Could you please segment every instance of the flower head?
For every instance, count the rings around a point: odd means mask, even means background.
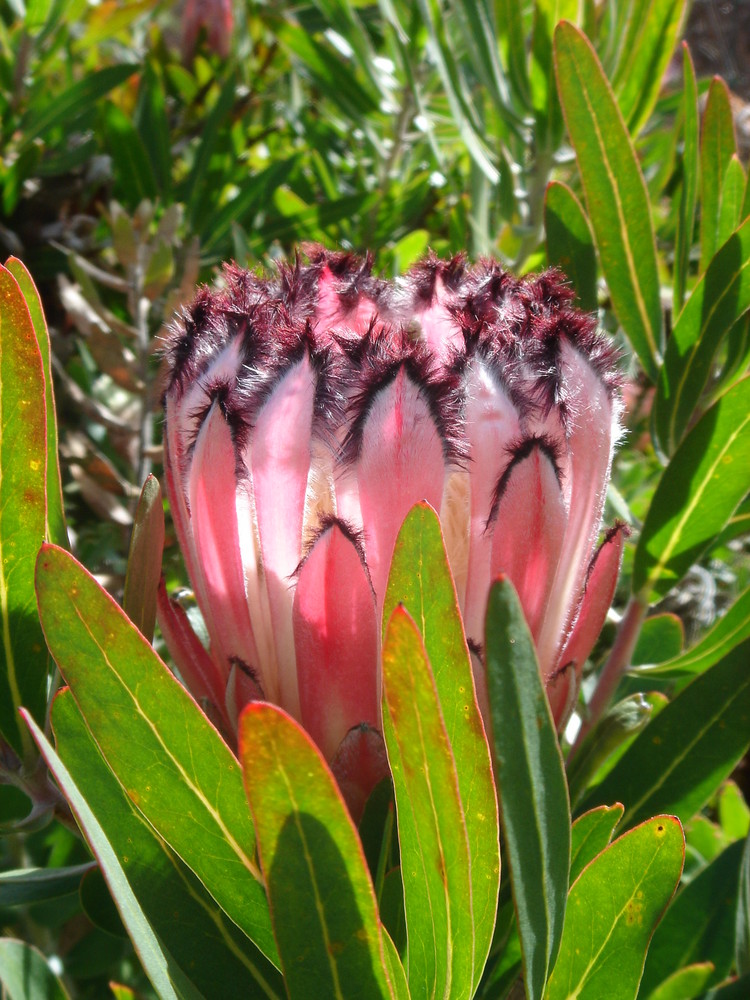
[[[397,533],[412,504],[426,499],[440,515],[475,669],[480,706],[485,698],[481,661],[484,617],[490,580],[503,572],[513,581],[523,605],[555,716],[561,720],[610,603],[619,563],[621,532],[614,530],[596,550],[620,408],[612,345],[597,332],[593,319],[572,308],[570,291],[555,271],[519,280],[489,260],[469,268],[462,256],[443,262],[432,256],[392,283],[372,276],[370,259],[313,249],[267,278],[228,265],[221,289],[201,291],[174,328],[167,343],[165,458],[168,490],[178,537],[210,639],[209,652],[194,638],[178,608],[161,597],[161,620],[168,644],[187,683],[232,728],[244,703],[260,697],[281,705],[301,722],[333,765],[340,781],[364,788],[386,771],[380,729],[379,636],[386,582]]]

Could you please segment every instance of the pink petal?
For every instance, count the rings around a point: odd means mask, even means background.
[[[263,569],[276,648],[277,690],[262,684],[267,697],[282,706],[296,718],[300,718],[292,626],[293,576],[301,560],[305,499],[310,468],[312,423],[315,394],[315,376],[309,357],[305,356],[285,373],[260,411],[250,441],[248,458],[252,473],[252,485]]]
[[[566,403],[569,426],[567,436],[568,462],[563,470],[570,496],[568,525],[544,626],[540,635],[538,647],[540,662],[546,677],[558,658],[561,645],[575,613],[599,530],[606,493],[617,421],[612,400],[600,377],[581,353],[564,340],[561,350],[561,377],[569,391]]]
[[[246,598],[244,572],[239,541],[235,494],[237,478],[235,451],[230,430],[216,400],[203,423],[196,442],[189,477],[189,499],[192,531],[200,572],[194,579],[196,594],[209,630],[213,654],[226,681],[234,659],[239,659],[253,669],[257,668],[258,660]]]
[[[519,436],[519,421],[517,412],[510,399],[489,368],[476,359],[469,366],[466,376],[466,402],[465,424],[469,450],[470,499],[469,550],[466,595],[464,605],[464,618],[468,637],[480,643],[484,634],[484,619],[491,577],[490,566],[493,532],[488,526],[495,488],[499,478],[508,461],[508,448]]]
[[[160,629],[170,654],[185,684],[198,701],[204,699],[212,704],[219,712],[227,728],[229,723],[224,704],[224,681],[216,664],[204,647],[193,630],[186,613],[179,603],[168,597],[163,577],[157,590],[157,615]]]
[[[392,381],[377,393],[371,403],[355,468],[357,479],[367,562],[380,614],[396,537],[406,515],[415,503],[425,500],[436,509],[440,509],[445,477],[442,442],[426,400],[402,367]]]
[[[388,763],[384,743],[381,735],[377,730],[364,726],[357,726],[346,734],[332,762],[331,767],[354,821],[358,823],[368,798],[375,786],[389,774]]]
[[[532,635],[536,641],[542,628],[558,563],[567,521],[567,513],[554,464],[542,444],[533,444],[528,455],[513,464],[498,506],[492,539],[491,574],[493,579],[502,573],[510,579],[517,591]]]
[[[294,599],[293,619],[302,724],[316,742],[327,759],[331,760],[347,732],[354,726],[364,723],[374,727],[379,726],[379,681],[378,632],[373,591],[356,547],[338,524],[333,522],[318,538],[301,569]]]
[[[579,674],[599,635],[614,597],[627,531],[623,525],[617,525],[607,535],[594,556],[590,565],[584,593],[575,626],[562,651],[560,662],[563,666],[572,663]]]
[[[421,326],[421,337],[427,344],[431,353],[438,362],[442,364],[448,361],[451,356],[464,345],[462,330],[449,306],[455,298],[446,289],[443,279],[437,275],[431,301],[422,308],[416,308],[415,314]]]

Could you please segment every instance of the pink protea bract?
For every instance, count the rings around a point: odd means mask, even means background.
[[[484,618],[490,582],[502,572],[514,582],[527,618],[556,720],[563,721],[613,595],[622,547],[622,531],[615,527],[596,548],[620,411],[614,352],[591,318],[573,308],[571,292],[556,271],[518,280],[491,260],[469,267],[461,256],[445,262],[432,256],[392,283],[372,276],[371,260],[309,247],[307,261],[281,265],[271,278],[227,265],[221,288],[201,291],[174,327],[166,345],[165,456],[167,485],[176,531],[211,644],[208,651],[196,640],[180,607],[161,593],[160,618],[167,644],[187,684],[230,733],[244,704],[259,697],[280,705],[301,722],[326,756],[354,805],[387,769],[380,733],[379,637],[386,582],[397,533],[411,506],[425,500],[439,513],[474,664],[479,705],[486,710],[482,658]]]

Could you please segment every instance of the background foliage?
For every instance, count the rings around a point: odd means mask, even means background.
[[[750,201],[743,96],[695,69],[690,48],[679,48],[689,13],[686,0],[450,0],[324,0],[243,4],[8,0],[0,5],[0,242],[3,252],[0,371],[0,516],[3,667],[0,677],[0,983],[9,997],[282,996],[304,997],[310,982],[355,983],[363,996],[506,996],[523,972],[527,996],[737,997],[750,993],[750,872],[747,745],[750,741],[749,422]],[[486,643],[497,712],[513,697],[520,706],[493,751],[512,768],[517,745],[533,750],[528,771],[510,772],[500,789],[504,850],[498,916],[462,900],[493,868],[472,866],[471,847],[456,859],[450,892],[436,910],[438,884],[418,844],[482,843],[468,808],[467,755],[451,751],[439,764],[458,789],[433,830],[403,805],[430,791],[395,780],[399,841],[389,801],[372,802],[362,823],[362,849],[311,746],[272,711],[259,710],[242,728],[242,768],[160,668],[152,651],[95,581],[116,598],[148,639],[154,634],[149,579],[162,538],[161,495],[147,475],[161,472],[157,341],[176,306],[227,257],[252,266],[292,253],[305,240],[374,253],[381,272],[398,275],[426,251],[496,255],[517,271],[563,266],[579,298],[621,345],[629,432],[617,458],[607,511],[633,527],[617,598],[583,685],[580,733],[568,730],[562,760],[550,723],[536,726],[541,694],[513,594],[494,591]],[[409,615],[410,566],[395,561],[390,586],[407,611],[391,618],[383,650],[393,753],[408,754],[413,742],[388,693],[419,677],[420,711],[441,741],[447,700],[429,628],[461,628],[450,605],[421,636]],[[307,911],[321,876],[342,900],[340,965],[302,944],[332,932],[325,922],[282,933],[283,916]],[[278,789],[300,763],[319,770],[318,793],[294,807],[306,820],[289,840],[289,804]],[[402,546],[422,546],[438,581],[446,571],[439,536],[417,511]],[[430,937],[437,960],[401,964],[408,934]],[[170,589],[186,581],[168,521],[163,564]],[[398,845],[425,869],[425,881],[402,892]],[[693,19],[698,69],[708,4],[696,4]],[[573,945],[592,921],[603,926],[587,957]],[[70,690],[49,703],[57,664]],[[258,856],[267,871],[272,915],[258,876]],[[457,931],[472,947],[443,955]],[[596,964],[617,948],[615,975]],[[262,753],[267,781],[250,780]],[[302,842],[313,868],[297,868]],[[48,781],[49,766],[71,809]]]

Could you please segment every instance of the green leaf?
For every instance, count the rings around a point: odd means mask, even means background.
[[[128,882],[119,859],[93,812],[60,759],[32,718],[22,710],[36,742],[43,754],[51,771],[69,803],[78,823],[95,853],[115,897],[124,923],[145,971],[161,1000],[198,1000],[200,995],[187,983],[149,924]]]
[[[542,684],[533,643],[516,593],[508,579],[502,578],[491,587],[486,620],[486,651],[487,679],[504,841],[506,847],[523,955],[527,998],[541,997],[559,948],[562,935],[570,867],[570,809],[562,758],[546,694]]]
[[[61,868],[29,868],[6,871],[0,874],[0,907],[24,904],[55,899],[78,892],[83,876],[95,866],[92,862]]]
[[[750,833],[745,840],[739,881],[735,927],[735,958],[738,973],[743,976],[750,976]]]
[[[387,624],[396,606],[403,605],[419,630],[433,674],[444,724],[455,761],[460,798],[468,840],[472,888],[470,909],[473,921],[474,953],[474,988],[476,988],[492,942],[497,904],[500,872],[498,807],[489,748],[474,691],[474,680],[459,607],[438,516],[427,503],[416,504],[407,516],[396,540],[384,602],[383,621]]]
[[[530,96],[526,52],[527,47],[524,35],[523,10],[516,0],[497,0],[497,42],[506,74],[512,89],[516,104],[521,108],[530,106]]]
[[[731,158],[736,152],[733,118],[728,87],[721,78],[715,76],[710,86],[702,122],[700,153],[701,183],[701,207],[700,230],[701,246],[700,273],[704,272],[717,249],[721,190]]]
[[[265,877],[274,929],[289,998],[303,1000],[314,995],[342,998],[379,998],[395,995],[389,987],[375,896],[359,838],[332,775],[314,744],[297,723],[275,706],[254,702],[243,713],[240,724],[240,752],[247,796],[254,819],[260,861]]]
[[[632,5],[639,9],[640,16],[632,19],[637,25],[636,30],[631,33],[613,79],[613,85],[620,110],[632,136],[637,136],[648,120],[654,108],[661,89],[663,77],[675,49],[686,12],[687,0],[649,0]]]
[[[79,563],[58,547],[44,545],[37,561],[37,588],[40,616],[49,647],[102,753],[137,808],[200,879],[222,908],[274,963],[278,962],[265,895],[254,858],[255,839],[237,760],[187,692],[172,675],[123,612]]]
[[[531,98],[536,120],[535,140],[541,148],[555,149],[559,145],[562,133],[562,119],[554,73],[553,38],[555,27],[562,20],[575,22],[580,8],[579,0],[535,0],[529,69],[529,78],[531,86]]]
[[[578,199],[566,185],[557,181],[553,181],[547,186],[544,209],[547,256],[549,264],[560,267],[571,281],[576,291],[581,308],[594,313],[598,308],[597,292],[597,266],[593,237],[587,217]]]
[[[666,678],[680,678],[687,674],[700,674],[713,665],[735,646],[750,636],[750,587],[740,595],[731,607],[696,645],[680,655],[661,663],[642,668],[643,672]]]
[[[713,967],[711,962],[699,963],[682,968],[673,973],[665,980],[649,995],[648,1000],[682,1000],[698,996],[711,978]]]
[[[28,270],[22,262],[14,257],[9,257],[4,266],[15,279],[21,291],[31,318],[41,358],[44,375],[46,423],[47,435],[47,474],[46,491],[47,503],[45,540],[67,547],[68,541],[64,515],[58,449],[58,434],[54,393],[50,359],[50,340],[40,296]]]
[[[149,642],[153,639],[156,616],[156,596],[160,578],[164,540],[164,518],[160,485],[155,476],[149,475],[143,487],[136,512],[130,543],[122,609]]]
[[[646,602],[665,595],[699,558],[726,524],[746,494],[748,487],[746,471],[750,464],[750,378],[745,378],[730,388],[702,417],[684,438],[658,484],[643,526],[636,551],[633,570],[633,593]]]
[[[440,708],[437,690],[423,642],[415,624],[403,607],[397,607],[390,616],[382,652],[383,686],[383,729],[395,790],[408,944],[408,976],[410,991],[416,996],[470,997],[477,972],[474,966],[474,934],[471,910],[467,903],[472,893],[469,849],[464,810],[460,799],[456,765]]]
[[[743,844],[739,841],[725,850],[682,889],[669,906],[652,939],[644,970],[641,986],[641,995],[646,998],[677,969],[700,962],[712,962],[715,968],[705,985],[715,985],[728,975],[734,956],[734,929],[737,892]]]
[[[738,978],[730,980],[714,989],[700,995],[694,1000],[746,1000],[750,991],[750,975],[746,974]]]
[[[47,444],[45,380],[42,359],[33,323],[21,289],[10,271],[0,267],[0,637],[0,732],[22,757],[33,753],[33,745],[18,715],[18,706],[25,705],[36,719],[43,720],[45,712],[48,658],[35,608],[34,585],[34,564],[38,547],[47,530],[46,503],[46,450]]]
[[[723,245],[744,218],[742,212],[746,181],[745,171],[737,154],[734,154],[730,160],[722,185],[717,228],[717,246]]]
[[[283,996],[284,990],[280,975],[218,906],[200,882],[144,819],[107,765],[85,724],[69,690],[63,690],[55,699],[52,709],[52,722],[57,752],[80,792],[89,803],[110,845],[120,860],[122,871],[150,926],[178,965],[205,997],[217,1000],[232,1000],[239,995],[249,998]],[[110,882],[110,892],[117,897],[117,882]]]
[[[734,781],[728,780],[723,786],[719,794],[717,807],[719,824],[724,835],[730,840],[744,840],[750,830],[750,807],[745,800],[743,793]]]
[[[715,665],[692,681],[641,731],[627,751],[600,784],[591,790],[580,806],[584,809],[618,800],[625,805],[624,826],[628,828],[659,811],[670,811],[686,823],[718,788],[742,756],[750,742],[750,672],[747,667],[750,650],[750,640],[745,640]]]
[[[650,939],[657,923],[680,879],[684,857],[684,840],[679,822],[672,816],[657,816],[620,837],[597,857],[581,874],[571,888],[560,951],[544,1000],[562,1000],[573,997],[583,1000],[635,1000]]]
[[[711,376],[715,356],[724,339],[739,319],[750,307],[750,218],[721,247],[696,285],[676,322],[666,351],[664,364],[660,371],[653,413],[653,426],[658,441],[664,453],[671,456],[682,439]]]
[[[678,315],[684,302],[689,263],[694,237],[699,170],[699,127],[697,85],[694,68],[688,45],[683,42],[683,128],[682,175],[673,276],[673,314]]]
[[[632,665],[663,663],[666,660],[679,656],[682,650],[684,639],[684,631],[681,619],[676,615],[669,613],[665,613],[651,616],[644,621],[631,658]]]
[[[649,198],[636,156],[611,89],[591,44],[579,30],[563,21],[555,30],[555,62],[560,99],[571,140],[576,152],[590,218],[594,231],[602,270],[609,288],[615,313],[649,377],[655,382],[663,346],[662,319],[654,237]]]
[[[266,169],[244,179],[242,191],[215,212],[209,221],[202,242],[201,250],[207,254],[217,248],[230,232],[233,225],[251,217],[259,208],[264,207],[274,189],[284,183],[296,163],[296,155],[286,159],[274,161]]]
[[[117,170],[115,174],[116,188],[119,196],[132,211],[144,200],[157,198],[158,189],[152,165],[142,139],[132,122],[130,117],[116,105],[110,103],[103,109],[103,128],[108,148],[117,164]]]
[[[0,938],[0,983],[2,996],[8,1000],[69,1000],[69,995],[62,982],[53,974],[43,954],[34,947],[23,941],[10,938]]]
[[[625,810],[620,803],[610,806],[600,806],[585,813],[576,819],[571,828],[571,858],[570,879],[571,885],[587,865],[597,857],[610,843],[613,833]]]
[[[138,70],[137,64],[121,64],[90,72],[62,93],[50,99],[50,95],[43,87],[40,99],[32,103],[19,124],[19,133],[22,137],[21,149],[29,146],[52,128],[67,126],[80,116],[92,110],[101,99],[113,89],[123,83]]]
[[[172,158],[169,124],[166,112],[166,101],[163,83],[151,62],[147,62],[143,71],[139,87],[135,118],[135,124],[149,158],[161,197],[168,196],[171,188]]]
[[[229,130],[227,121],[237,96],[237,78],[232,73],[223,86],[209,113],[202,120],[200,142],[190,171],[179,190],[180,199],[187,202],[187,212],[189,225],[192,230],[197,230],[202,207],[207,200],[207,194],[213,194],[207,182],[207,176],[211,160],[219,145],[221,140]]]

